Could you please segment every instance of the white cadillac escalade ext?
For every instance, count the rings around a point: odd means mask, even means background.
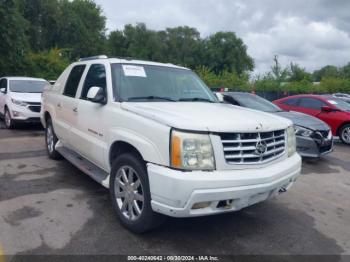
[[[188,69],[174,65],[99,56],[83,59],[69,66],[62,74],[53,86],[43,92],[42,122],[46,130],[47,151],[51,159],[57,159],[62,156],[109,190],[114,208],[122,224],[130,230],[140,233],[149,230],[160,223],[164,215],[176,217],[188,217],[210,215],[239,210],[243,208],[265,200],[286,191],[296,180],[300,173],[301,160],[296,151],[294,130],[291,121],[265,113],[221,103],[217,99],[197,75]]]

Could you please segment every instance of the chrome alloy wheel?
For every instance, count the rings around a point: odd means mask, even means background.
[[[345,128],[342,132],[342,138],[345,142],[350,144],[350,127]]]
[[[141,215],[143,211],[144,205],[144,192],[140,178],[136,171],[132,167],[128,166],[122,166],[117,172],[115,181],[114,186],[115,197],[117,202],[118,207],[125,218],[133,221],[138,219]]]
[[[52,127],[50,124],[47,128],[46,138],[47,146],[48,149],[50,153],[52,153],[54,149],[54,137]]]

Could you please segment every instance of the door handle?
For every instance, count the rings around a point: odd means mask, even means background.
[[[78,108],[76,107],[75,107],[72,109],[74,110],[72,111],[77,113],[78,112]]]
[[[58,103],[57,106],[58,108],[62,108],[62,107],[61,103]]]

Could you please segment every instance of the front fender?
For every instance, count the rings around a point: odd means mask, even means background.
[[[168,165],[168,154],[165,154],[160,151],[158,146],[152,141],[138,132],[128,129],[123,129],[119,128],[117,129],[112,129],[110,135],[111,145],[116,142],[120,141],[125,142],[131,145],[139,151],[145,161],[161,165]]]

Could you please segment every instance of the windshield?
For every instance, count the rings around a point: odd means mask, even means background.
[[[9,85],[9,87],[12,92],[29,93],[42,93],[47,83],[46,81],[30,80],[10,80]]]
[[[242,106],[253,109],[266,112],[279,112],[283,111],[283,110],[274,104],[256,95],[253,95],[248,93],[242,94],[244,93],[240,94],[232,94],[234,95],[229,94],[227,94],[231,96]]]
[[[215,96],[196,74],[189,70],[173,68],[161,66],[128,64],[112,64],[113,85],[115,97],[118,97],[118,101],[141,102],[147,101],[150,102],[170,102],[187,101],[210,102],[218,102]]]
[[[333,105],[337,108],[344,111],[350,111],[350,104],[346,102],[343,100],[336,98],[330,98],[332,99],[328,99],[328,102]]]

